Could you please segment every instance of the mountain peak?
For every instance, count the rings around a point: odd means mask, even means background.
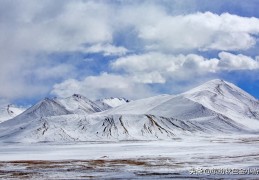
[[[214,79],[209,81],[208,81],[188,91],[183,94],[191,94],[196,92],[207,91],[215,92],[215,91],[219,92],[220,89],[223,89],[219,87],[228,87],[232,89],[239,89],[238,87],[233,84],[228,82],[221,79]]]
[[[214,80],[210,80],[204,83],[197,87],[195,88],[209,86],[211,87],[214,87],[219,85],[223,85],[232,84],[222,79],[212,79]]]
[[[244,98],[255,100],[255,98],[243,90],[232,83],[219,79],[215,79],[204,83],[205,84],[203,84],[184,93],[182,94],[189,96],[219,96],[231,98],[235,98],[240,100]]]

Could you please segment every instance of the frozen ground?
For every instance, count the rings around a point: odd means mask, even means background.
[[[259,175],[250,174],[241,170],[249,170],[259,169],[259,135],[245,135],[239,136],[227,135],[214,137],[208,136],[193,137],[188,136],[183,139],[174,139],[170,141],[135,141],[113,142],[87,142],[65,143],[61,144],[53,143],[36,143],[32,144],[16,143],[0,143],[0,179],[28,178],[35,179],[93,179],[151,179],[183,178],[196,179],[202,178],[207,179],[234,179],[238,178],[249,179],[258,179]],[[240,172],[233,171],[231,175],[212,175],[204,174],[200,175],[190,174],[194,173],[193,168],[196,170],[207,169],[211,170],[223,168],[235,169]]]

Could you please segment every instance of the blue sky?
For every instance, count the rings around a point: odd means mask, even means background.
[[[219,0],[215,1],[201,0],[168,0],[126,1],[118,0],[114,1],[60,0],[53,1],[27,0],[16,1],[8,0],[1,0],[0,5],[0,85],[0,102],[9,102],[23,105],[32,104],[47,96],[67,97],[75,93],[80,93],[91,99],[95,99],[113,96],[122,96],[131,99],[138,99],[163,93],[172,94],[180,93],[212,79],[220,78],[234,83],[254,96],[259,99],[259,16],[257,0]]]

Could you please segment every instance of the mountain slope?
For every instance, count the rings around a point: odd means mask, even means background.
[[[149,98],[135,101],[129,103],[109,110],[101,113],[102,114],[110,115],[115,114],[150,114],[158,116],[168,117],[172,117],[183,120],[189,120],[197,118],[210,116],[214,116],[217,114],[214,112],[207,108],[202,105],[191,100],[181,95],[174,96],[170,95],[161,95]]]
[[[72,114],[70,115],[54,116],[34,119],[26,122],[19,121],[14,124],[13,125],[12,120],[4,122],[0,125],[0,141],[7,142],[32,142],[53,141],[57,142],[76,141],[107,141],[130,140],[150,140],[165,139],[169,140],[177,137],[181,137],[191,135],[198,135],[202,134],[205,135],[219,133],[226,133],[233,132],[246,133],[246,131],[223,117],[218,117],[216,124],[213,118],[207,121],[198,121],[194,122],[181,120],[173,118],[158,117],[150,114],[142,115],[112,115],[108,116],[96,115],[76,115]],[[12,125],[12,129],[8,128]]]

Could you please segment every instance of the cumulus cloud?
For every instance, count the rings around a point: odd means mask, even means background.
[[[22,0],[18,2],[8,1],[0,1],[0,64],[0,82],[1,86],[0,93],[0,97],[11,99],[31,97],[46,95],[52,87],[53,83],[69,77],[77,73],[77,69],[73,66],[74,62],[65,62],[61,59],[53,59],[48,56],[54,53],[75,53],[79,52],[90,53],[103,53],[106,55],[116,55],[125,53],[126,49],[122,47],[117,47],[111,44],[112,40],[112,23],[109,17],[111,10],[105,3],[101,3],[90,1],[55,1],[45,0],[47,1]]]
[[[259,62],[257,58],[253,59],[250,57],[241,54],[235,55],[230,53],[224,52],[220,52],[219,55],[220,60],[218,64],[218,68],[224,70],[229,70],[227,71],[234,70],[252,70],[259,69]]]
[[[72,76],[72,74],[75,70],[75,66],[74,68],[73,65],[69,64],[59,64],[52,66],[50,66],[54,64],[47,64],[49,65],[45,65],[38,67],[34,70],[32,70],[30,75],[34,76],[41,80],[50,79],[58,79],[70,76]]]
[[[153,52],[139,55],[133,55],[119,58],[113,62],[112,61],[111,67],[115,70],[122,70],[127,73],[135,79],[140,82],[147,83],[164,83],[169,80],[176,80],[178,81],[190,79],[211,73],[212,74],[219,73],[223,71],[246,70],[254,70],[259,69],[259,61],[250,57],[240,54],[237,55],[226,52],[220,52],[217,58],[208,59],[196,54],[180,55],[175,56],[170,54],[165,54]]]
[[[36,2],[30,1],[16,2],[19,4],[14,7],[7,9],[12,11],[16,10],[13,17],[5,21],[5,24],[2,24],[1,29],[1,39],[6,39],[8,44],[13,50],[40,51],[45,51],[49,52],[58,51],[75,51],[81,48],[82,45],[86,43],[93,43],[110,42],[112,39],[112,33],[108,17],[110,9],[104,4],[99,3],[95,3],[91,1],[71,1],[63,3],[47,3],[39,1]],[[60,13],[50,15],[44,12],[48,8],[56,8],[54,9]],[[60,4],[60,8],[56,7]]]
[[[70,96],[74,93],[78,93],[84,95],[89,98],[95,99],[114,96],[117,97],[125,97],[133,99],[146,97],[154,95],[149,87],[139,83],[136,83],[126,76],[119,75],[113,74],[103,73],[98,76],[89,76],[82,80],[69,79],[61,83],[55,85],[51,93],[56,95],[60,97],[66,97]]]
[[[259,20],[256,18],[251,18],[243,17],[226,13],[220,15],[209,12],[203,13],[195,13],[183,15],[171,15],[162,7],[153,3],[148,3],[129,5],[118,7],[118,5],[110,4],[100,1],[59,1],[55,2],[49,1],[40,1],[25,0],[15,3],[3,1],[1,6],[8,7],[1,12],[6,19],[2,19],[4,23],[1,24],[0,34],[0,39],[13,50],[21,51],[25,50],[30,51],[45,51],[49,52],[58,51],[72,51],[83,50],[86,44],[90,45],[86,50],[96,52],[125,52],[125,47],[117,47],[112,44],[114,40],[114,35],[127,27],[133,27],[137,33],[136,36],[145,43],[147,49],[173,50],[178,49],[203,49],[232,50],[247,49],[251,47],[256,43],[254,35],[259,34]]]
[[[139,6],[133,15],[132,13],[133,9],[124,12],[126,21],[130,24],[135,27],[139,37],[146,43],[146,49],[151,50],[174,51],[178,51],[198,49],[204,51],[213,49],[216,50],[225,50],[223,51],[234,50],[248,49],[256,44],[256,37],[253,35],[258,35],[259,31],[259,19],[253,17],[253,18],[242,17],[226,13],[220,15],[209,12],[173,16],[167,13],[162,9],[151,7],[152,8],[145,7],[145,16],[142,16],[144,7]]]
[[[1,85],[0,92],[0,97],[11,100],[22,97],[25,98],[30,98],[35,96],[42,95],[46,94],[52,87],[48,84],[57,80],[63,80],[71,76],[73,76],[74,68],[72,64],[62,63],[61,65],[59,62],[51,61],[40,56],[36,61],[34,56],[21,56],[5,54],[1,49],[0,52],[2,56],[0,68],[0,81]]]

